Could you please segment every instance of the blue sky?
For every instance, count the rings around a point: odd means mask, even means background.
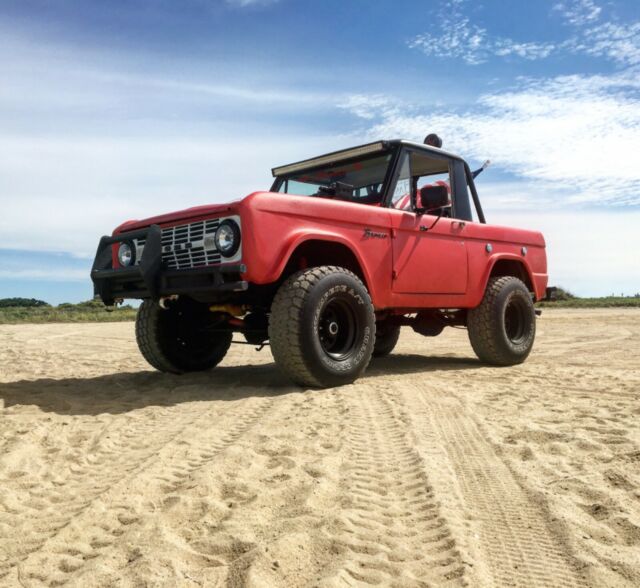
[[[39,297],[53,303],[90,298],[88,271],[99,237],[124,220],[210,202],[229,201],[270,185],[270,167],[380,137],[420,139],[429,131],[439,132],[447,148],[463,154],[472,166],[490,158],[494,164],[477,182],[488,222],[541,229],[548,240],[551,281],[583,295],[638,292],[640,284],[640,5],[636,0],[467,1],[261,0],[111,0],[2,0],[0,10],[0,296]]]

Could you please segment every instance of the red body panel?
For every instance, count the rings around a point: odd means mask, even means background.
[[[375,305],[379,307],[388,306],[392,266],[390,223],[390,210],[385,208],[317,198],[258,192],[247,197],[238,205],[243,225],[243,260],[247,265],[246,280],[258,284],[272,283],[279,278],[291,254],[299,244],[310,240],[321,240],[337,242],[349,247],[359,262]],[[376,233],[385,234],[386,238],[365,238],[365,227]]]
[[[180,223],[189,222],[220,216],[236,208],[239,201],[230,203],[198,206],[141,220],[130,220],[123,223],[114,230],[114,235],[120,233],[146,227],[152,224],[157,224],[161,226],[172,226]]]
[[[116,234],[154,224],[165,226],[239,213],[242,224],[242,261],[248,268],[242,279],[254,284],[271,284],[279,279],[291,255],[300,244],[311,239],[341,243],[350,249],[358,261],[376,309],[463,308],[475,307],[480,303],[493,265],[500,259],[514,260],[522,264],[527,271],[537,299],[543,297],[547,283],[547,269],[544,237],[538,232],[443,218],[430,230],[420,230],[432,226],[437,217],[381,207],[326,199],[256,191],[242,200],[228,204],[197,207],[140,221],[129,221],[116,229]]]

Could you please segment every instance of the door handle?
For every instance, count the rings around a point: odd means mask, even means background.
[[[459,228],[462,229],[466,226],[466,222],[464,221],[454,221],[453,225],[454,224],[458,224]]]

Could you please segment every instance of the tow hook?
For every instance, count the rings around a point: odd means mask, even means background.
[[[170,295],[172,296],[165,297],[161,297],[159,301],[159,305],[161,309],[166,310],[169,308],[166,305],[167,302],[170,302],[178,299],[180,297],[177,295]]]

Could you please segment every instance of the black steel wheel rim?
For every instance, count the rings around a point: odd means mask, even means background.
[[[163,312],[172,313],[167,315],[167,326],[171,334],[174,349],[179,354],[190,359],[201,360],[205,359],[211,354],[214,344],[213,335],[207,332],[206,328],[196,322],[196,317],[193,313],[171,309]],[[202,323],[206,323],[209,317],[203,317]]]
[[[520,298],[512,297],[507,303],[505,310],[504,322],[505,326],[505,332],[508,339],[512,344],[517,345],[522,343],[526,338],[528,327],[528,308],[524,301]]]
[[[355,350],[359,332],[357,317],[352,301],[347,298],[337,296],[328,300],[321,311],[318,324],[318,336],[322,350],[333,360],[342,361],[348,358]]]

